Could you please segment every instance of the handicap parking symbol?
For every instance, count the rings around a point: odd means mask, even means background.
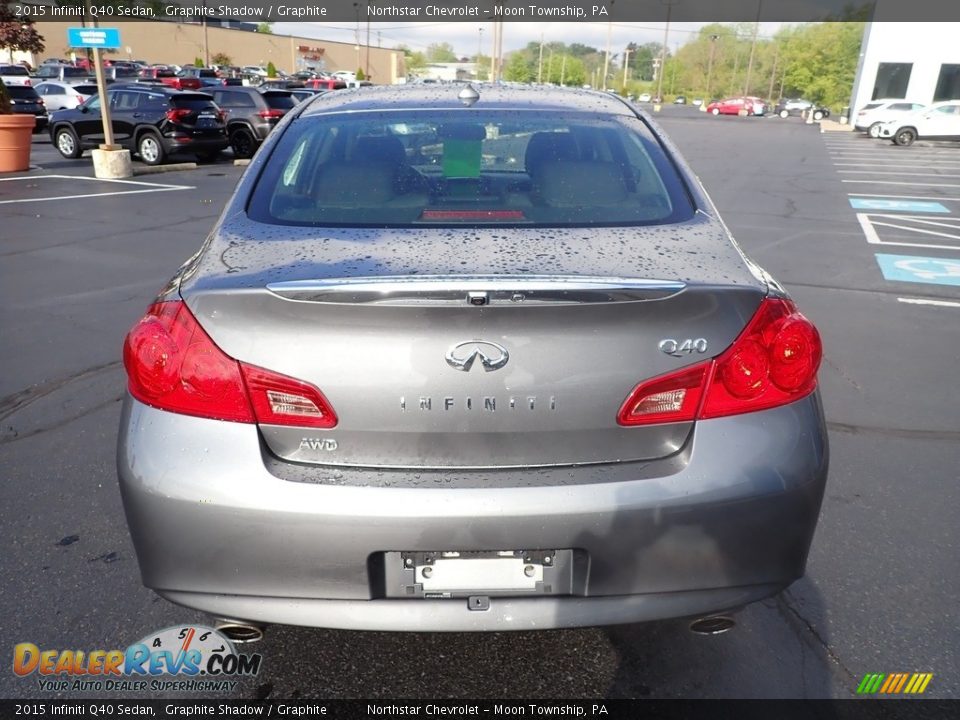
[[[947,213],[950,211],[942,204],[937,202],[910,200],[903,200],[868,198],[849,198],[851,208],[865,210],[934,213]]]
[[[876,254],[876,259],[886,280],[934,284],[960,286],[960,260],[917,256],[910,256],[883,254]]]

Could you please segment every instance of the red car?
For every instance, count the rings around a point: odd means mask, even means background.
[[[198,90],[202,87],[199,78],[191,77],[179,77],[173,70],[159,67],[150,67],[142,70],[138,73],[138,77],[142,79],[152,79],[159,80],[164,84],[179,90]]]
[[[754,105],[754,99],[747,97],[737,97],[718,101],[711,102],[706,108],[707,112],[716,115],[738,115],[742,109],[749,115],[755,114]]]
[[[316,90],[330,90],[343,89],[347,87],[346,82],[339,78],[331,77],[324,77],[320,78],[312,78],[304,81],[304,87]]]

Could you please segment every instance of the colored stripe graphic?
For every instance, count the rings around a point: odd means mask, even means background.
[[[866,673],[856,690],[856,694],[923,694],[933,677],[933,673],[894,673],[890,674],[876,673]]]

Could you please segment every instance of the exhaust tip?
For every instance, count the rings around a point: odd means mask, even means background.
[[[694,634],[703,635],[717,635],[725,633],[732,629],[736,624],[734,620],[728,616],[710,616],[712,617],[701,618],[694,621],[690,624],[690,629]]]
[[[263,639],[265,632],[265,627],[258,625],[239,621],[227,620],[220,620],[214,625],[215,629],[235,644],[244,644],[257,642]]]

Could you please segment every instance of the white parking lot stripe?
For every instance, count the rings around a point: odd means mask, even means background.
[[[960,308],[960,302],[956,302],[939,300],[933,300],[917,298],[912,298],[898,297],[897,300],[902,303],[909,304],[945,307],[955,307]]]
[[[938,196],[926,196],[904,195],[881,194],[877,194],[854,192],[850,192],[848,196],[883,198],[921,200],[952,201],[960,202],[960,197],[955,198]]]
[[[921,182],[905,182],[859,179],[842,179],[842,183],[872,184],[893,185],[901,186],[932,187],[960,188],[960,184],[948,184]]]
[[[930,173],[897,172],[891,171],[861,170],[839,170],[838,173],[851,174],[857,174],[886,175],[894,175],[902,177],[930,177],[959,178],[960,174]]]
[[[883,162],[885,163],[869,162],[838,162],[833,164],[838,167],[862,167],[885,168],[906,168],[910,169],[914,168],[945,169],[953,169],[960,168],[960,163],[947,163],[939,161],[932,161],[923,165],[904,165],[897,163]]]
[[[130,180],[92,178],[85,176],[59,175],[42,175],[38,176],[22,176],[6,178],[0,178],[0,182],[7,182],[25,180],[60,179],[81,180],[137,186],[144,189],[135,189],[93,193],[87,193],[45,197],[22,198],[9,200],[0,200],[0,205],[76,199],[100,197],[195,189],[195,186],[174,185]]]
[[[925,243],[890,241],[881,239],[878,234],[875,225],[880,225],[905,230],[909,232],[916,232],[941,236],[947,238],[955,237],[960,241],[960,237],[934,231],[928,231],[873,221],[871,217],[891,217],[895,218],[898,216],[880,216],[857,212],[856,216],[860,224],[868,243],[876,245],[887,245],[920,248],[954,250],[960,249],[957,245],[952,245]]]

